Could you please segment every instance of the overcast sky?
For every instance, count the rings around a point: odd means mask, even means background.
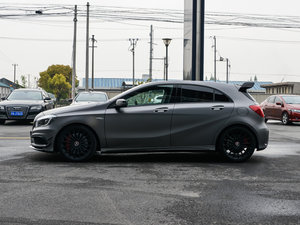
[[[212,41],[209,37],[213,35],[217,36],[217,48],[220,55],[229,58],[231,63],[231,80],[248,80],[256,75],[260,81],[300,81],[300,65],[299,61],[300,43],[300,29],[285,29],[240,27],[228,26],[206,25],[205,34],[205,76],[210,77],[213,72],[213,60]],[[94,34],[98,41],[95,53],[95,77],[132,77],[132,56],[129,47],[129,38],[139,38],[136,49],[136,77],[140,77],[144,74],[148,74],[149,68],[149,35],[150,25],[153,24],[155,41],[154,50],[154,57],[160,58],[165,56],[165,48],[161,38],[168,37],[173,39],[169,48],[170,63],[169,68],[169,79],[182,79],[183,57],[183,24],[151,22],[124,21],[120,22],[105,22],[91,17],[90,28],[90,35]],[[65,18],[46,18],[36,17],[28,19],[5,19],[0,17],[0,76],[13,80],[13,63],[17,63],[17,79],[20,80],[20,76],[30,74],[32,79],[39,76],[39,72],[46,70],[49,65],[56,64],[71,65],[72,53],[73,23],[71,17]],[[277,15],[283,15],[298,16],[300,5],[299,0],[226,0],[208,0],[206,4],[206,12],[221,12],[226,13],[230,12],[250,14]],[[91,6],[113,6],[183,10],[184,0],[100,0],[96,1],[89,1]],[[85,71],[85,17],[80,17],[78,23],[77,64],[77,74],[81,81]],[[54,4],[58,6],[68,4],[72,5],[77,4],[83,9],[87,1],[69,1],[63,0],[55,1],[12,0],[0,3],[0,7],[7,6],[17,3],[23,6],[30,3],[35,4]],[[163,78],[163,61],[154,59],[153,66],[153,78]],[[217,71],[217,77],[221,80],[225,80],[225,63],[218,62]]]

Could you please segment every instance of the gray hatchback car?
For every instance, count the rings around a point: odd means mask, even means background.
[[[85,105],[69,106],[43,112],[35,118],[31,134],[31,144],[34,149],[47,152],[60,152],[65,159],[72,161],[82,161],[90,159],[97,151],[104,153],[128,152],[179,151],[217,151],[229,161],[241,162],[250,158],[255,150],[262,150],[267,147],[269,132],[264,121],[264,115],[260,107],[246,91],[253,86],[252,82],[245,83],[241,86],[210,82],[184,81],[170,82],[153,82],[133,88],[115,97],[104,103],[93,103]]]

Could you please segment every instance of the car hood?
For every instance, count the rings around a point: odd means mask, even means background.
[[[36,116],[36,120],[37,119],[43,116],[48,115],[62,116],[63,115],[80,115],[81,111],[84,115],[85,112],[90,112],[94,110],[101,110],[106,109],[107,105],[106,103],[89,103],[91,104],[77,105],[71,105],[63,107],[53,109],[42,112]]]
[[[35,105],[40,105],[44,103],[44,101],[42,100],[4,100],[6,101],[2,101],[1,100],[0,105],[4,106],[19,105],[26,105],[30,106]]]
[[[293,109],[299,109],[300,111],[300,104],[288,104],[288,108]]]

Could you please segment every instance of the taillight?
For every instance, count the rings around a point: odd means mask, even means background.
[[[263,111],[259,105],[250,105],[249,107],[260,116],[264,118],[264,114]]]

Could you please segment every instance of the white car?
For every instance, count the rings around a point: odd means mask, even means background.
[[[86,92],[79,92],[75,98],[72,101],[71,105],[80,104],[85,104],[93,102],[106,102],[108,99],[108,97],[106,93],[105,92],[93,91],[90,91]]]

